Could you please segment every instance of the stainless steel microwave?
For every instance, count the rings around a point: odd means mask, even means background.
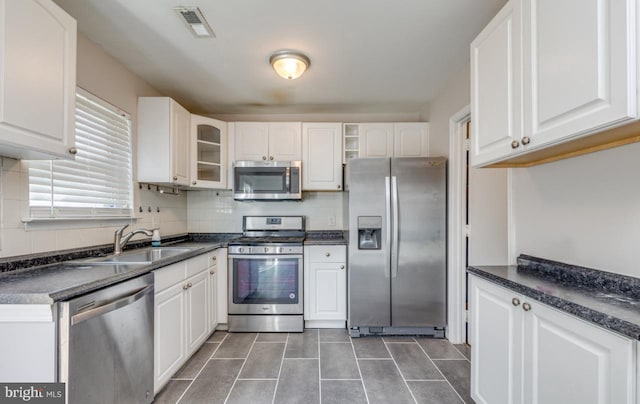
[[[301,182],[302,180],[301,173],[301,161],[236,161],[233,166],[234,199],[239,200],[302,200]]]

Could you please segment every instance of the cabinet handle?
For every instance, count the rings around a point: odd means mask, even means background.
[[[330,257],[330,253],[328,251],[326,254],[325,252],[325,257]]]
[[[337,185],[337,189],[341,189],[341,185]]]
[[[186,290],[189,288],[188,284],[184,284],[186,285],[183,285],[183,289]]]
[[[269,160],[274,160],[274,158],[275,157],[271,156],[270,155]]]
[[[192,181],[192,185],[196,185],[198,183],[196,181]]]
[[[77,149],[76,147],[73,147],[69,148],[68,152],[73,155],[76,155],[77,153]]]
[[[524,145],[526,145],[530,143],[530,138],[528,136],[524,136],[521,140],[521,143]]]
[[[520,301],[518,298],[514,297],[512,300],[512,302],[513,306],[517,306],[520,305],[521,302]]]
[[[525,302],[526,303],[523,303],[522,307],[524,311],[529,311],[531,310],[531,306],[530,304]]]
[[[190,289],[192,287],[192,283],[189,282],[187,285]]]
[[[177,176],[173,176],[173,180],[176,181],[178,180],[178,177]]]
[[[262,159],[265,160],[267,159],[266,156],[262,156]]]
[[[341,270],[345,268],[344,264],[343,266],[342,264],[340,267]]]
[[[512,141],[511,145],[512,149],[515,149],[519,147],[520,143],[519,141],[515,140],[513,141]]]
[[[210,275],[214,275],[215,273],[216,272],[212,270],[211,272],[210,270]]]

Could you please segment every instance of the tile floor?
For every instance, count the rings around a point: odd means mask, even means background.
[[[351,339],[345,329],[308,329],[303,333],[237,333],[215,332],[178,372],[156,398],[154,403],[191,403],[195,404],[210,403],[258,404],[289,403],[296,404],[320,403],[324,404],[395,403],[472,404],[473,400],[469,397],[470,381],[470,351],[468,345],[453,345],[447,341],[429,338],[395,337],[365,337]]]

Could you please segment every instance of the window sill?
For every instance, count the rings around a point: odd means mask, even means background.
[[[24,218],[20,220],[24,223],[25,231],[42,230],[70,229],[85,228],[91,228],[110,227],[127,224],[131,224],[131,223],[141,219],[141,217],[112,217],[107,216],[103,217],[82,217],[36,218]]]

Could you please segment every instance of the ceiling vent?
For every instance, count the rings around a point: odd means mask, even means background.
[[[175,10],[194,36],[197,38],[215,38],[215,35],[212,29],[209,25],[198,7],[176,7]]]

